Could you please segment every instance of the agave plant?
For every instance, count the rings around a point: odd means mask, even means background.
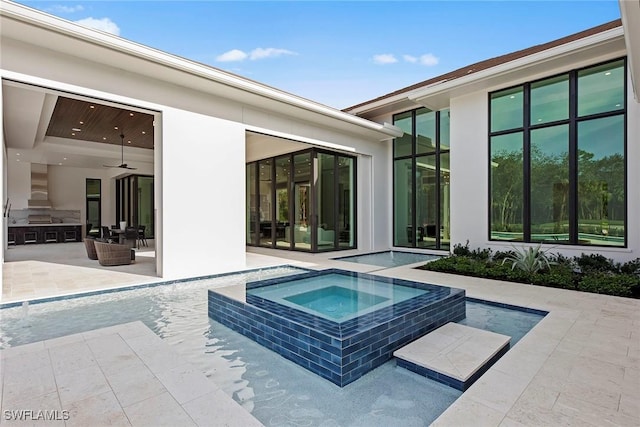
[[[548,268],[556,262],[551,261],[547,255],[546,250],[542,250],[540,243],[537,247],[522,248],[520,251],[514,247],[513,255],[508,256],[503,259],[502,264],[506,262],[511,262],[512,269],[518,268],[523,271],[529,273],[535,273],[546,268]]]

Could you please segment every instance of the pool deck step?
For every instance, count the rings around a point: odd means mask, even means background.
[[[509,349],[511,337],[451,322],[397,350],[393,354],[397,359],[397,365],[434,380],[443,383],[459,390],[465,391]]]

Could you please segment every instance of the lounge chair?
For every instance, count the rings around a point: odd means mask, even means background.
[[[109,266],[126,265],[131,264],[132,258],[132,251],[131,246],[112,243],[106,243],[95,241],[94,243],[99,263],[104,266]]]
[[[85,236],[84,242],[88,258],[92,260],[98,260],[98,258],[95,246],[95,239],[87,236],[86,238]]]

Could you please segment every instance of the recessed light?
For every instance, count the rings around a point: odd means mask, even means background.
[[[77,134],[73,133],[70,135],[74,136]]]
[[[146,134],[146,131],[142,131],[142,134]]]
[[[619,104],[614,105],[617,107],[620,107],[622,105],[618,103]]]
[[[58,163],[58,165],[62,165],[62,163]]]
[[[18,152],[18,153],[15,154],[18,156],[20,156],[22,154]]]
[[[510,99],[514,99],[515,97],[516,96],[512,95],[511,94]]]
[[[131,142],[132,141],[128,140],[128,143],[131,144]]]
[[[605,72],[606,77],[607,76],[611,75],[611,72]]]
[[[132,112],[128,114],[132,117],[134,116],[134,113],[133,114]]]
[[[540,122],[543,120],[540,118],[536,121]]]
[[[78,128],[72,128],[72,131],[77,132],[81,132],[82,130]]]
[[[80,123],[81,125],[85,123],[83,121],[79,121],[79,125]]]
[[[103,137],[103,140],[107,140],[107,138],[105,137]]]
[[[89,108],[92,109],[94,109],[96,107],[92,105],[91,104]]]
[[[67,157],[64,157],[63,160],[67,160]]]
[[[20,159],[16,159],[17,162],[20,162]]]
[[[118,130],[118,127],[116,126],[115,125],[114,130]]]

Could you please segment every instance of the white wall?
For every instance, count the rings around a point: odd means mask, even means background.
[[[163,224],[162,245],[164,261],[163,276],[167,278],[197,276],[243,268],[245,261],[245,167],[245,128],[240,124],[166,107],[163,111],[163,199],[161,208],[164,220]]]
[[[464,97],[452,99],[450,105],[450,116],[451,120],[450,137],[451,148],[450,155],[451,176],[450,183],[451,247],[457,243],[465,243],[468,239],[471,247],[485,246],[488,240],[487,236],[488,222],[488,186],[487,99],[487,93],[475,93]]]

